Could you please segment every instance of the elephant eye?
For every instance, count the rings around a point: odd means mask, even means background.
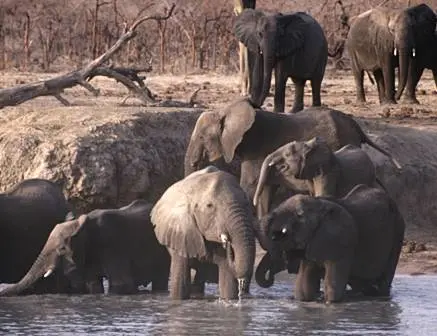
[[[207,208],[212,208],[213,206],[213,204],[211,203],[207,203],[206,207],[207,205]]]

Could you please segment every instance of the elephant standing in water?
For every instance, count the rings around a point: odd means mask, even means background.
[[[291,112],[298,112],[304,108],[303,98],[305,82],[310,79],[312,90],[313,106],[321,106],[320,92],[328,55],[327,42],[322,28],[318,22],[308,14],[301,12],[282,14],[268,15],[259,10],[251,9],[245,9],[237,18],[235,23],[234,32],[238,40],[244,44],[249,50],[257,55],[253,69],[251,99],[256,106],[260,107],[268,95],[271,84],[272,70],[275,70],[275,81],[274,112],[285,112],[285,96],[286,82],[290,77],[295,85],[295,95],[294,104]]]
[[[357,91],[357,101],[361,103],[365,102],[365,97],[363,83],[364,71],[372,71],[377,83],[379,99],[380,103],[396,103],[396,99],[400,98],[409,80],[408,99],[415,100],[413,96],[413,90],[418,80],[417,75],[423,71],[423,63],[422,56],[419,57],[420,61],[416,63],[417,53],[426,53],[435,30],[436,22],[434,14],[428,6],[423,4],[405,9],[391,9],[380,7],[369,10],[351,19],[351,25],[346,42],[346,47],[349,53]],[[398,89],[395,96],[395,82],[394,75],[396,66],[399,66],[399,80]]]
[[[342,199],[296,195],[285,201],[261,220],[259,231],[267,237],[277,249],[284,251],[300,251],[302,256],[296,281],[295,295],[298,300],[306,301],[315,300],[319,293],[320,279],[324,278],[324,295],[327,302],[341,301],[347,284],[355,291],[367,295],[386,296],[390,294],[390,290],[401,250],[404,237],[405,223],[394,201],[382,189],[359,185]]]
[[[153,208],[151,215],[152,222],[155,226],[155,232],[159,242],[167,247],[171,255],[170,288],[170,294],[173,299],[186,299],[190,297],[191,288],[190,261],[196,260],[212,262],[218,265],[219,287],[219,296],[224,299],[236,299],[241,293],[248,292],[253,270],[255,254],[255,239],[253,227],[254,220],[251,203],[233,175],[219,170],[212,165],[186,177],[168,188]]]
[[[103,277],[107,277],[109,285],[108,293],[125,294],[136,293],[139,285],[147,286],[151,281],[153,290],[168,290],[168,285],[170,262],[170,256],[165,247],[158,243],[149,217],[152,205],[144,200],[137,200],[120,209],[98,209],[72,220],[58,224],[52,231],[44,247],[33,265],[24,277],[17,283],[0,292],[2,296],[22,294],[39,279],[49,277],[53,271],[63,272],[69,280],[75,293],[103,293]]]
[[[348,144],[359,146],[365,143],[390,157],[391,155],[371,140],[352,117],[333,109],[317,107],[308,108],[301,113],[293,114],[278,114],[254,109],[249,100],[244,98],[239,98],[222,111],[208,112],[202,113],[196,123],[189,142],[185,157],[185,175],[202,168],[209,163],[223,158],[229,164],[237,155],[241,160],[241,170],[240,185],[252,200],[255,192],[261,167],[265,157],[281,146],[291,141],[298,140],[307,140],[319,135],[324,138],[332,150],[336,150]],[[265,185],[259,196],[259,201],[257,206],[258,218],[268,213],[275,186]]]
[[[0,195],[0,283],[13,283],[20,280],[30,267],[38,255],[51,231],[56,224],[65,221],[67,215],[71,210],[60,187],[52,182],[42,179],[28,179],[17,184],[11,189]],[[69,291],[68,285],[62,277],[58,276],[40,282],[28,293],[39,293]]]

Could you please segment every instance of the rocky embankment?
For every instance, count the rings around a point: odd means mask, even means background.
[[[61,185],[71,202],[80,213],[98,207],[110,207],[123,205],[138,197],[142,197],[154,202],[168,186],[183,176],[183,159],[192,129],[201,110],[176,108],[146,108],[134,107],[97,109],[85,112],[81,106],[53,110],[40,108],[22,113],[2,111],[0,131],[0,183],[3,191],[24,178],[40,177],[55,181]],[[373,140],[391,152],[404,167],[398,172],[385,157],[374,150],[366,147],[377,167],[378,175],[397,202],[407,222],[407,233],[413,239],[436,236],[437,204],[437,129],[395,126],[381,122],[360,120],[361,124]]]

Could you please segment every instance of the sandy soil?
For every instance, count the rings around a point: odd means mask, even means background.
[[[376,89],[365,77],[365,83],[367,103],[363,105],[356,105],[355,100],[355,90],[353,78],[349,71],[338,71],[328,70],[322,85],[322,95],[323,103],[329,106],[363,118],[371,119],[393,124],[399,124],[420,129],[437,129],[437,92],[430,72],[426,72],[418,86],[417,97],[421,104],[417,105],[400,104],[387,106],[379,106]],[[197,106],[214,109],[222,107],[239,95],[238,77],[221,75],[208,73],[209,74],[191,74],[183,76],[161,75],[152,75],[147,78],[146,83],[151,91],[156,95],[158,100],[185,102],[196,89],[200,88],[195,100]],[[65,92],[64,96],[75,106],[80,106],[80,113],[86,114],[98,108],[110,108],[119,110],[121,114],[125,108],[131,109],[137,107],[143,109],[139,100],[132,98],[128,100],[127,107],[118,106],[128,90],[111,80],[101,77],[92,79],[91,84],[100,89],[101,95],[97,97],[79,87],[73,88]],[[437,239],[429,237],[417,229],[406,237],[404,246],[397,272],[413,274],[437,273]],[[46,109],[52,113],[69,107],[62,107],[54,97],[41,97],[12,108],[8,108],[7,118],[16,118],[21,114],[31,110]],[[0,76],[0,88],[8,87],[33,81],[51,78],[55,74],[24,73],[18,72],[2,72]],[[291,108],[293,93],[293,86],[289,82],[287,90],[287,109]],[[311,101],[311,90],[308,82],[305,94],[305,105],[309,105]],[[264,106],[268,110],[272,109],[272,97],[268,97]]]

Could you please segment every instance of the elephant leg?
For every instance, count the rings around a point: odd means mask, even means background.
[[[383,77],[382,70],[380,69],[376,69],[378,70],[373,71],[373,73],[377,86],[378,91],[379,103],[382,104],[384,100],[385,92],[384,78]]]
[[[396,104],[395,95],[395,68],[394,68],[391,54],[390,54],[386,56],[386,59],[382,68],[383,75],[385,87],[385,94],[384,99],[382,103],[385,104]]]
[[[169,271],[167,270],[158,269],[158,270],[154,272],[154,275],[152,279],[152,291],[168,291]]]
[[[177,253],[172,253],[171,263],[170,270],[170,297],[173,299],[180,299],[178,300],[187,299],[190,297],[190,292],[191,280],[189,263],[188,259],[178,255]]]
[[[324,292],[325,298],[325,303],[337,302],[342,300],[345,291],[349,276],[351,265],[351,260],[346,258],[339,261],[329,261],[325,262]]]
[[[114,256],[112,253],[111,256],[106,256],[104,262],[104,274],[107,276],[109,285],[108,292],[112,294],[129,294],[136,293],[138,289],[133,279],[129,260],[128,258],[124,258],[120,256]]]
[[[312,106],[321,106],[321,84],[322,80],[320,79],[313,79],[311,80],[312,96]]]
[[[422,67],[418,68],[417,66],[412,66],[409,70],[409,74],[406,89],[404,93],[404,97],[402,101],[404,103],[415,104],[419,104],[419,102],[416,97],[416,88],[421,76],[422,76],[424,70]]]
[[[300,79],[293,79],[294,84],[295,88],[295,92],[294,103],[292,108],[291,113],[295,113],[300,111],[304,109],[304,89],[306,80]]]
[[[238,284],[237,280],[233,274],[232,270],[229,265],[226,259],[224,258],[218,262],[218,266],[219,270],[218,269],[219,281],[218,279],[219,294],[220,298],[226,300],[238,299]]]
[[[359,68],[358,67],[355,63],[355,62],[352,58],[352,69],[354,77],[356,89],[356,99],[357,103],[364,103],[366,102],[364,90],[364,70]]]
[[[320,290],[320,284],[321,274],[320,267],[314,262],[306,260],[302,260],[300,263],[299,270],[297,274],[295,285],[295,298],[300,301],[311,301],[315,300],[319,296]]]
[[[198,295],[203,296],[205,291],[205,280],[206,276],[205,271],[203,264],[198,264],[200,265],[196,268],[196,272],[193,281],[191,285],[191,292],[194,294]]]
[[[103,279],[100,277],[95,279],[86,281],[86,292],[89,294],[103,294],[104,292]]]
[[[285,112],[285,98],[286,82],[288,78],[284,73],[280,64],[279,63],[275,70],[275,85],[274,106],[274,112]]]

